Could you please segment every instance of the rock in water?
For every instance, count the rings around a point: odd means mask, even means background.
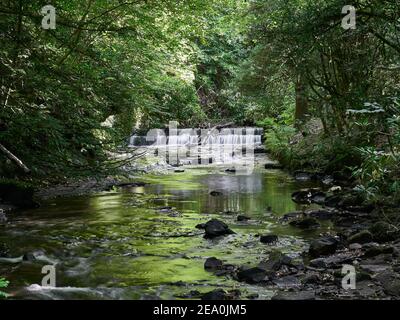
[[[217,289],[203,295],[201,299],[202,300],[226,300],[227,296],[227,293],[222,289]]]
[[[216,190],[212,191],[209,193],[211,196],[221,196],[224,194],[222,192],[218,191],[214,191]]]
[[[214,257],[210,257],[212,258],[207,258],[205,262],[204,267],[207,270],[218,270],[222,268],[223,264],[224,263],[220,260]]]
[[[237,217],[237,221],[239,221],[239,222],[251,220],[251,218],[247,216],[243,215],[238,215]]]
[[[216,289],[212,291],[207,293],[202,296],[201,300],[234,300],[239,298],[241,294],[239,290],[231,290],[228,292],[227,292],[222,289]]]
[[[270,253],[268,259],[264,261],[262,261],[258,264],[258,268],[259,268],[269,273],[277,271],[281,268],[282,265],[291,265],[292,261],[292,259],[288,256],[278,251],[276,251]]]
[[[278,241],[278,236],[276,235],[264,235],[260,237],[260,242],[266,244],[270,244],[274,243]]]
[[[313,257],[318,257],[323,255],[327,255],[335,253],[336,250],[338,245],[338,240],[331,236],[325,236],[311,242],[309,250],[309,254]]]
[[[292,193],[292,200],[297,203],[302,204],[308,204],[313,202],[318,203],[323,203],[325,202],[326,194],[319,189],[317,188],[312,188],[310,189],[303,189],[299,191]]]
[[[235,233],[230,229],[229,229],[228,225],[221,221],[216,219],[212,219],[205,224],[205,238],[212,238]]]
[[[243,281],[248,283],[250,284],[254,284],[269,280],[268,279],[266,271],[260,268],[256,267],[255,267],[253,268],[252,268],[240,271],[237,275],[239,281]]]
[[[299,219],[304,216],[304,215],[303,211],[296,211],[294,212],[290,212],[285,214],[279,219],[281,223],[282,222],[287,222],[295,219]]]

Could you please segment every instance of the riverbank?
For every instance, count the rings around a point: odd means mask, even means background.
[[[400,249],[399,230],[394,226],[381,220],[381,208],[363,208],[352,202],[348,193],[341,193],[326,198],[322,207],[315,210],[305,210],[287,213],[279,219],[278,223],[289,224],[297,228],[310,231],[320,229],[322,221],[330,220],[333,224],[334,230],[322,233],[310,242],[307,250],[303,251],[300,259],[293,259],[289,256],[279,251],[273,251],[267,258],[252,266],[232,266],[216,258],[206,259],[205,268],[222,275],[230,274],[235,280],[267,287],[274,287],[280,290],[272,299],[281,300],[350,299],[398,299],[400,295]],[[274,247],[279,238],[276,234],[265,234],[260,236],[260,241],[270,247]],[[208,297],[218,297],[218,299],[230,299],[230,293],[219,291],[210,292]],[[319,197],[323,197],[322,191],[315,189],[302,190],[311,195],[318,193]],[[298,197],[298,192],[294,192],[293,198]]]

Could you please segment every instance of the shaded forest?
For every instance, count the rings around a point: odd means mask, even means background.
[[[233,0],[197,1],[51,1],[57,11],[56,29],[42,29],[40,8],[49,3],[45,1],[3,1],[0,5],[0,72],[1,76],[0,97],[0,175],[4,178],[31,180],[55,180],[90,174],[109,169],[108,152],[123,147],[133,132],[142,132],[150,128],[162,128],[171,120],[176,120],[181,127],[208,127],[219,123],[233,122],[239,125],[259,125],[265,129],[266,145],[271,154],[292,171],[300,169],[331,173],[353,179],[365,197],[375,199],[388,197],[395,202],[399,200],[399,147],[400,141],[399,86],[400,69],[399,4],[396,0],[354,1],[357,12],[355,29],[344,30],[341,25],[344,15],[341,10],[346,3],[340,0],[240,1]]]

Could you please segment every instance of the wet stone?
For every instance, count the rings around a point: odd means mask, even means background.
[[[250,220],[252,219],[248,216],[244,215],[238,215],[237,217],[237,221],[241,222]]]
[[[212,258],[207,258],[204,265],[204,268],[209,271],[217,270],[222,269],[223,265],[223,262],[220,260],[214,257],[210,257]]]
[[[220,236],[232,234],[235,233],[230,229],[229,229],[228,225],[221,221],[216,219],[212,219],[205,224],[205,238],[214,238]]]
[[[248,283],[251,284],[256,284],[262,282],[268,281],[267,273],[265,270],[258,267],[242,270],[237,273],[237,277],[239,281],[243,281]]]
[[[317,258],[310,261],[310,265],[311,267],[327,269],[325,268],[340,268],[344,265],[342,264],[350,263],[360,254],[348,252],[343,252],[345,253],[341,253],[322,258]]]
[[[321,282],[322,278],[319,273],[315,272],[312,272],[305,275],[301,280],[302,283],[305,284],[317,284]]]
[[[201,300],[234,300],[239,298],[241,294],[239,290],[232,290],[228,292],[222,289],[216,289],[212,291],[205,294],[201,297]]]
[[[312,188],[310,189],[303,189],[299,191],[292,193],[292,200],[297,203],[302,204],[308,204],[317,201],[322,200],[321,204],[325,202],[325,193],[323,193],[320,189],[316,188]]]
[[[268,272],[269,273],[277,271],[281,268],[282,265],[291,266],[292,260],[291,258],[286,255],[285,255],[280,252],[272,252],[269,256],[269,258],[265,261],[263,261],[258,264],[258,268],[262,269]]]
[[[338,240],[331,236],[325,236],[311,242],[310,246],[309,251],[310,256],[315,257],[317,257],[325,255],[329,255],[335,253],[336,250],[338,245]]]
[[[224,194],[222,192],[218,191],[211,191],[209,194],[212,196],[216,197],[217,196],[221,196]]]
[[[291,212],[287,213],[280,218],[279,220],[282,222],[287,222],[296,219],[298,219],[304,216],[304,213],[301,211],[294,211],[296,212]]]
[[[266,244],[272,244],[277,242],[278,240],[278,236],[276,235],[272,235],[272,234],[270,235],[262,235],[260,238],[260,242]]]

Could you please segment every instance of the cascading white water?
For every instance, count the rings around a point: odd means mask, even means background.
[[[147,136],[141,136],[135,135],[130,138],[130,147],[144,147],[153,150],[155,154],[160,157],[164,157],[168,163],[173,164],[233,164],[250,162],[254,161],[254,150],[262,145],[262,138],[263,130],[260,128],[227,128],[219,130],[213,129],[178,129],[174,128],[167,133],[161,129],[153,129],[148,132]]]
[[[262,144],[262,134],[263,132],[261,128],[230,128],[219,130],[195,129],[178,129],[175,135],[168,135],[163,129],[154,129],[150,131],[147,136],[143,136],[133,135],[130,139],[130,147],[136,147],[151,146],[156,147],[167,146],[172,147],[204,145],[202,146],[211,145],[227,145],[238,146],[243,145],[249,147],[253,146],[256,147]]]

